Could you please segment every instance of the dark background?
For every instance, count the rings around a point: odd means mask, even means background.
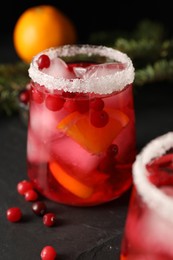
[[[32,6],[43,4],[51,4],[56,6],[73,21],[78,31],[79,41],[87,41],[88,37],[91,32],[100,31],[115,31],[121,29],[129,31],[133,29],[141,19],[148,18],[154,21],[162,23],[172,36],[173,32],[173,18],[172,13],[173,9],[172,5],[172,1],[126,1],[116,1],[112,0],[100,1],[91,0],[85,1],[79,0],[67,1],[63,0],[53,1],[37,1],[21,0],[19,1],[11,1],[10,3],[6,2],[4,7],[1,6],[0,15],[0,44],[4,44],[3,43],[7,35],[9,40],[12,40],[12,33],[16,22],[18,18],[24,11],[26,9]]]

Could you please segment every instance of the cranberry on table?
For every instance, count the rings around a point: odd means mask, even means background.
[[[38,194],[35,190],[31,189],[31,190],[26,191],[24,195],[26,201],[36,201],[38,198]]]
[[[52,260],[56,259],[57,254],[54,248],[55,247],[53,247],[49,245],[45,246],[41,251],[41,254],[40,255],[42,260]]]
[[[42,54],[42,56],[41,54],[37,61],[38,67],[41,71],[43,68],[48,68],[50,65],[50,59],[46,54]]]
[[[42,201],[37,201],[33,203],[32,206],[32,210],[35,214],[39,216],[42,216],[46,213],[47,209],[46,204]]]
[[[18,207],[12,207],[8,209],[7,208],[6,215],[7,219],[11,222],[17,222],[21,220],[22,216],[22,212],[20,208]]]
[[[30,181],[26,180],[24,180],[20,181],[17,185],[17,190],[19,194],[23,195],[29,190],[33,189],[33,185]]]
[[[50,227],[55,225],[56,223],[56,215],[55,214],[50,212],[51,213],[48,213],[44,214],[43,219],[43,224],[46,226]]]

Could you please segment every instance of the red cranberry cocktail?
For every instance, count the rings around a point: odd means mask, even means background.
[[[40,191],[46,197],[57,202],[70,205],[81,206],[89,206],[96,205],[110,201],[122,195],[132,184],[131,166],[134,161],[136,152],[135,137],[135,122],[133,98],[133,91],[134,69],[130,58],[125,54],[117,50],[102,46],[80,45],[67,45],[57,48],[51,48],[40,53],[34,57],[29,69],[29,74],[31,79],[28,132],[27,145],[27,154],[28,174],[36,189]]]
[[[134,189],[133,190],[129,207],[122,243],[120,260],[168,260],[173,259],[173,249],[172,245],[173,237],[173,132],[170,132],[156,138],[146,145],[136,159],[132,168],[133,172]]]

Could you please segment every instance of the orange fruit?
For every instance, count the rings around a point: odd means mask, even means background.
[[[77,111],[70,114],[66,117],[58,124],[57,128],[63,131],[74,140],[80,144],[85,149],[94,154],[98,154],[105,151],[112,142],[121,131],[128,123],[129,119],[126,114],[125,114],[119,110],[108,108],[104,110],[109,114],[109,120],[108,124],[100,129],[95,127],[90,123],[89,116],[86,114],[81,114]]]
[[[31,7],[24,11],[18,19],[14,27],[13,34],[13,39],[14,47],[20,59],[29,64],[34,56],[41,51],[50,47],[60,46],[60,45],[76,43],[77,39],[77,32],[76,28],[74,24],[64,13],[54,6],[50,5],[41,5],[37,6]]]
[[[57,162],[50,162],[49,167],[51,172],[57,181],[66,189],[70,192],[79,197],[85,199],[91,196],[93,192],[93,189],[74,178],[67,173],[65,171]]]

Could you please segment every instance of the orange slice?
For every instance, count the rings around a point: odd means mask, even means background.
[[[55,178],[64,188],[80,198],[85,199],[91,196],[93,192],[93,188],[90,187],[82,183],[65,172],[65,170],[56,162],[50,162],[49,165],[50,170],[53,175]]]
[[[58,124],[57,128],[64,131],[66,134],[78,143],[83,147],[90,152],[94,154],[98,154],[106,150],[107,148],[121,131],[128,123],[129,119],[126,114],[125,114],[119,110],[111,109],[105,109],[105,110],[109,115],[109,121],[107,125],[101,128],[94,127],[90,122],[88,114],[81,114],[78,112],[74,112],[70,114],[66,117]]]

